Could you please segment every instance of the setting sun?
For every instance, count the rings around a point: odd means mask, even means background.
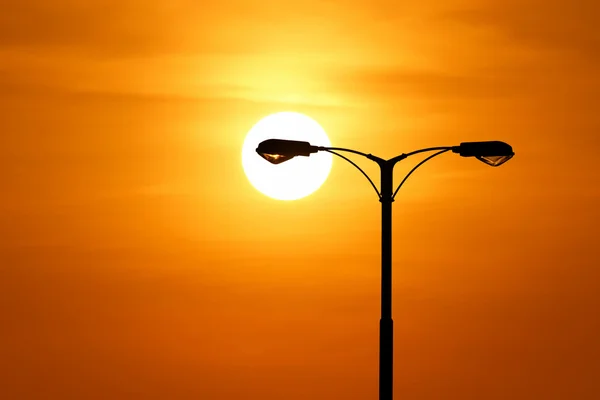
[[[316,121],[305,115],[293,112],[280,112],[263,118],[248,132],[242,148],[242,165],[247,177],[252,185],[260,192],[272,198],[280,200],[295,200],[308,196],[319,188],[324,182],[329,174],[332,164],[332,156],[328,153],[319,153],[313,154],[309,157],[296,157],[282,164],[274,165],[266,161],[255,152],[259,143],[268,139],[283,139],[305,141],[317,146],[332,146],[323,128]]]

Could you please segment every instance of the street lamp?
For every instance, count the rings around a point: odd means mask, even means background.
[[[342,158],[350,163],[355,167],[367,178],[377,194],[382,205],[381,288],[380,348],[379,355],[379,400],[392,400],[393,396],[393,323],[391,309],[392,299],[392,203],[397,193],[408,178],[417,168],[432,158],[449,151],[456,153],[463,157],[474,157],[488,165],[496,167],[502,165],[513,157],[514,153],[511,146],[503,142],[497,141],[473,142],[464,142],[457,146],[431,147],[403,154],[387,160],[358,151],[344,148],[315,146],[307,142],[277,139],[269,139],[260,143],[256,150],[261,157],[274,164],[279,164],[297,156],[308,156],[319,151],[326,151]],[[393,169],[396,163],[414,154],[436,151],[420,162],[406,175],[394,192],[393,190]],[[377,163],[380,167],[381,189],[379,190],[368,175],[356,163],[336,151],[349,152],[363,156]]]

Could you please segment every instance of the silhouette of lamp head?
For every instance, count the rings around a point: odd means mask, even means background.
[[[488,165],[496,167],[501,165],[511,159],[514,155],[512,147],[506,143],[499,141],[485,141],[483,142],[464,142],[457,146],[452,147],[452,151],[463,157],[474,157]]]
[[[313,146],[307,142],[290,140],[276,139],[268,139],[259,144],[256,150],[257,153],[266,160],[274,164],[279,164],[298,156],[308,156],[312,153],[316,153],[320,149],[316,146]]]

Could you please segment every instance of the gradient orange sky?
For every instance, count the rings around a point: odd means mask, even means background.
[[[389,157],[419,148],[479,140],[503,140],[514,146],[517,156],[498,170],[473,160],[447,155],[430,162],[409,180],[394,204],[394,241],[395,396],[399,399],[592,399],[600,398],[600,227],[600,108],[600,7],[596,1],[511,0],[329,1],[130,1],[20,0],[1,5],[0,25],[0,399],[374,399],[377,395],[380,236],[380,206],[366,179],[338,158],[326,183],[315,194],[295,202],[277,202],[259,193],[248,183],[241,166],[241,146],[247,131],[263,116],[285,110],[307,113],[325,127],[333,144]],[[397,168],[396,180],[419,160],[408,159]],[[373,175],[377,172],[367,161],[358,160]]]

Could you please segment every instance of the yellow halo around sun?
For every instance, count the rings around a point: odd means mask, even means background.
[[[293,112],[280,112],[263,118],[253,126],[246,136],[242,149],[242,165],[246,175],[253,187],[262,193],[272,198],[280,200],[295,200],[308,196],[319,188],[326,180],[332,165],[332,154],[325,152],[312,153],[309,157],[299,156],[277,165],[268,162],[257,154],[256,149],[260,142],[269,139],[281,139],[305,141],[317,146],[331,147],[330,141],[324,130],[316,121],[305,115]]]

